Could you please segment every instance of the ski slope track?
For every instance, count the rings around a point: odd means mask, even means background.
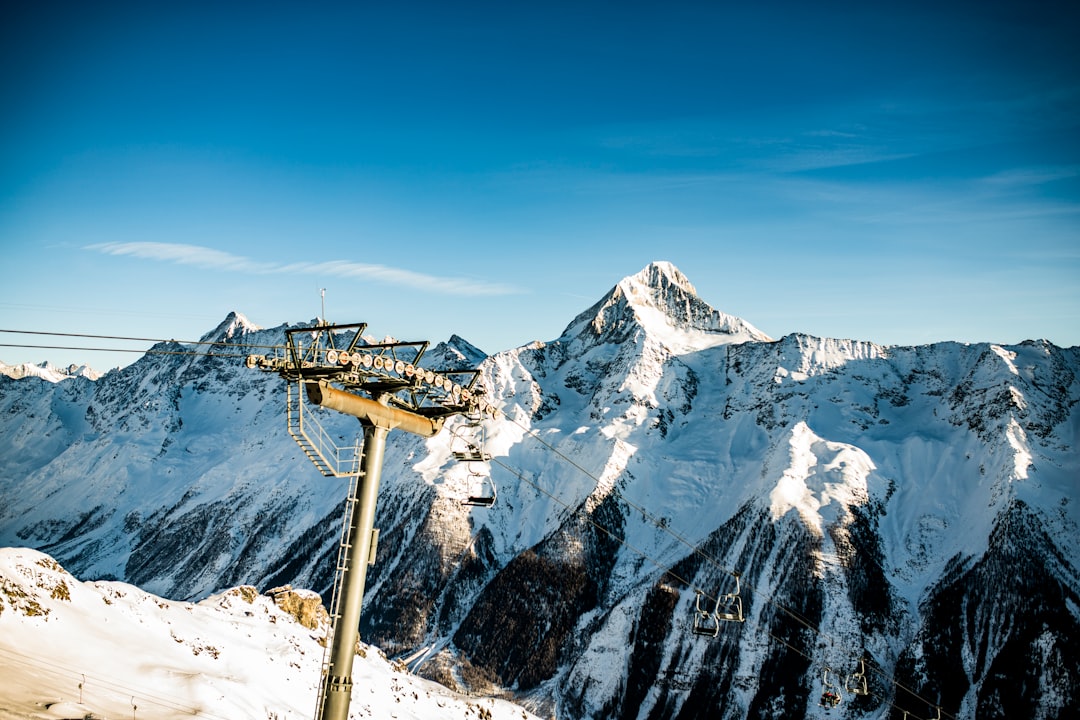
[[[391,432],[386,451],[376,524],[381,529],[377,562],[370,568],[360,632],[365,642],[453,691],[510,699],[541,717],[642,720],[665,718],[936,718],[1070,718],[1080,700],[1080,546],[1080,350],[1033,339],[1017,345],[943,343],[909,348],[796,334],[773,340],[745,321],[711,308],[676,267],[660,261],[621,281],[555,338],[486,356],[457,335],[433,348],[420,363],[431,368],[479,367],[486,399],[501,410],[482,427],[489,463],[469,466],[452,455],[480,430],[457,417],[432,439]],[[242,356],[284,343],[285,326],[260,330],[235,312],[201,340],[222,342],[208,358],[202,346],[167,343],[125,368],[96,377],[90,371],[0,377],[0,546],[41,550],[83,581],[129,584],[172,602],[201,602],[238,586],[310,588],[329,599],[347,481],[321,477],[286,432],[284,381],[244,366]],[[744,622],[721,622],[715,637],[694,634],[695,608],[734,591],[738,572]],[[361,431],[356,419],[320,410],[324,427],[345,443]],[[466,506],[478,473],[494,481],[499,499],[492,508]],[[843,701],[833,710],[818,705],[826,683],[837,685]],[[849,692],[859,667],[865,668],[867,695]]]

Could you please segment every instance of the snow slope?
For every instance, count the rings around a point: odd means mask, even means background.
[[[273,598],[246,585],[191,603],[166,600],[120,582],[79,582],[47,555],[28,549],[0,549],[0,718],[118,718],[167,719],[193,716],[226,720],[281,720],[314,716],[326,623],[326,613],[298,613],[314,594],[283,588]],[[524,720],[531,716],[508,702],[488,698],[472,699],[452,693],[440,685],[417,678],[370,646],[361,645],[353,676],[355,687],[350,718],[389,717],[429,720],[436,718],[483,718]]]

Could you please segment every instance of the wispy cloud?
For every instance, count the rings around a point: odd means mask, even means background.
[[[485,282],[467,278],[441,277],[383,265],[360,263],[344,260],[314,262],[280,263],[264,262],[201,246],[176,243],[142,242],[117,242],[90,245],[83,248],[109,255],[135,257],[219,271],[261,275],[270,274],[297,274],[324,277],[365,278],[393,285],[397,285],[441,294],[467,296],[491,296],[517,294],[521,290],[505,284]]]
[[[1063,166],[1043,166],[1016,168],[1000,172],[990,176],[985,179],[986,184],[1001,187],[1026,187],[1040,185],[1061,180],[1075,178],[1080,172],[1080,168],[1073,165]]]

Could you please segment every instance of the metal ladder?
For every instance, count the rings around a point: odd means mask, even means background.
[[[361,475],[359,446],[356,448],[353,464],[353,471],[349,476],[349,487],[344,512],[330,608],[330,627],[326,639],[320,673],[319,689],[315,716],[315,720],[321,720],[326,689],[326,680],[330,670],[332,645],[331,640],[335,636],[340,616],[340,609],[344,571],[348,561],[349,549],[352,544],[351,530],[353,513],[358,502],[357,489]]]
[[[324,430],[308,413],[309,422],[305,424],[305,415],[303,409],[304,402],[301,394],[303,390],[298,383],[288,382],[287,387],[287,415],[288,431],[307,457],[325,477],[335,477],[343,475],[338,468],[340,462],[336,452],[331,453],[335,459],[333,463],[327,456],[326,449],[334,446],[329,441]],[[320,442],[316,442],[308,433],[309,428],[314,430]]]

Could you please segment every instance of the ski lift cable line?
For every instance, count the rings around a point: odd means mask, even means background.
[[[73,350],[91,352],[111,352],[134,353],[146,355],[163,355],[241,359],[246,359],[246,355],[223,353],[184,351],[147,350],[127,348],[103,347],[91,347],[52,345],[0,343],[0,347],[5,347],[31,349],[62,350]]]
[[[249,348],[280,349],[284,346],[276,345],[258,345],[243,343],[233,343],[221,341],[194,341],[156,338],[78,333],[7,329],[0,328],[0,333],[48,336],[138,342],[151,342],[155,343],[172,342],[188,345],[233,346],[242,345]]]
[[[661,531],[666,533],[717,568],[733,575],[735,570],[726,567],[722,562],[678,532],[643,506],[622,494],[617,487],[612,487],[610,492],[628,505],[642,514],[647,520]],[[536,431],[504,413],[506,418],[539,443],[599,484],[600,480],[588,470],[541,437]],[[831,640],[826,634],[797,612],[778,603],[770,596],[751,585],[748,589],[759,594],[769,603],[816,632]],[[864,559],[870,561],[883,572],[887,572],[883,566],[867,554]]]
[[[157,705],[171,710],[216,720],[231,720],[228,718],[208,712],[203,707],[196,707],[180,699],[165,696],[101,677],[85,673],[71,666],[49,661],[6,648],[0,648],[0,656],[7,656],[23,664],[35,666],[42,671],[61,678],[81,678],[84,685],[100,685],[104,690],[121,695],[132,695],[141,701]]]
[[[683,535],[675,531],[667,524],[663,524],[647,509],[622,495],[615,487],[610,492],[638,511],[659,529],[667,533],[713,566],[728,573],[734,573],[716,558],[693,544]],[[748,590],[756,593],[766,602],[830,643],[836,645],[837,641],[799,613],[781,604],[768,594],[748,582]],[[514,419],[507,413],[501,414],[543,446],[599,484],[600,480],[585,468],[542,438],[533,430]],[[643,551],[627,543],[591,518],[586,516],[588,522],[652,562],[660,569],[712,600],[717,599],[687,580],[678,576],[660,562]],[[498,464],[568,509],[572,509],[569,504],[536,484],[498,459],[492,459]],[[875,664],[871,664],[872,670],[892,684],[931,706],[937,707],[902,684]],[[863,653],[846,648],[853,657],[860,657]]]
[[[664,523],[646,508],[623,495],[616,487],[612,487],[611,493],[639,512],[653,525],[687,547],[693,553],[699,556],[718,569],[733,575],[735,570],[726,567],[722,562],[675,530],[668,523]],[[599,485],[600,480],[578,463],[542,438],[533,430],[504,413],[505,417],[542,445],[583,473]],[[769,595],[752,585],[748,589],[759,594],[765,601],[831,642],[834,640],[796,611],[782,605]]]
[[[771,638],[814,664],[814,658],[790,643],[774,634],[770,630],[766,630],[766,634]],[[890,707],[905,712],[900,707],[886,697],[870,691],[870,695],[882,701],[887,703]],[[911,720],[923,720],[912,715]]]

